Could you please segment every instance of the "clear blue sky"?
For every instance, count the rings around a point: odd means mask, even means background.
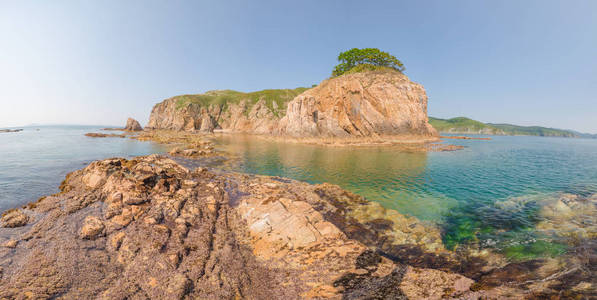
[[[486,122],[506,122],[524,125],[541,125],[597,133],[597,1],[500,0],[496,1],[206,1],[0,1],[0,126],[14,126],[32,123],[91,124],[122,125],[129,115],[145,124],[153,104],[170,96],[219,89],[251,91],[269,88],[290,88],[318,83],[329,75],[339,52],[354,47],[376,47],[396,55],[407,67],[406,73],[411,79],[424,85],[429,97],[430,116],[443,117],[466,116]]]

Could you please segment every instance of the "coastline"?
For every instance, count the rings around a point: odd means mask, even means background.
[[[209,289],[210,285],[185,273],[177,273],[182,261],[190,259],[188,254],[155,254],[150,237],[165,231],[170,238],[179,234],[201,240],[207,233],[194,232],[200,226],[196,217],[209,214],[211,224],[226,236],[233,235],[237,250],[213,249],[209,257],[239,255],[250,259],[254,271],[236,265],[230,260],[219,263],[218,268],[231,268],[235,273],[228,276],[247,273],[252,282],[261,282],[273,298],[287,297],[293,290],[299,297],[336,297],[379,292],[385,297],[404,296],[412,298],[478,297],[507,298],[517,295],[536,295],[528,282],[546,279],[557,281],[556,270],[547,269],[540,263],[541,275],[534,274],[528,263],[509,263],[495,253],[479,252],[463,249],[459,253],[446,250],[442,243],[439,229],[329,184],[313,185],[284,178],[234,173],[215,172],[204,168],[190,169],[183,166],[178,158],[188,157],[192,159],[223,154],[212,151],[209,139],[214,136],[183,132],[158,132],[143,132],[134,138],[182,147],[171,156],[152,155],[130,159],[108,159],[94,162],[84,169],[69,174],[61,186],[61,192],[41,199],[21,209],[4,212],[3,223],[12,222],[14,229],[0,228],[0,258],[21,261],[27,271],[49,271],[53,263],[51,258],[39,267],[38,262],[24,257],[24,253],[41,250],[36,245],[51,243],[56,251],[71,251],[72,256],[118,269],[124,265],[125,274],[140,274],[142,282],[129,276],[114,279],[126,286],[136,283],[144,293],[165,297],[171,289],[177,293],[199,293],[193,286]],[[167,269],[174,282],[149,272],[139,253],[155,256],[177,268]],[[282,270],[301,279],[289,285],[287,281],[283,288],[267,285],[268,281],[283,284],[284,277],[271,278],[265,275]],[[7,266],[4,261],[0,267],[0,274],[19,274],[23,283],[40,281],[19,272],[11,262]],[[90,245],[99,250],[96,255],[112,257],[120,263],[113,266],[97,257],[86,258],[81,256]],[[17,286],[34,294],[40,291],[7,279],[6,275],[1,275],[0,285]],[[214,293],[227,293],[239,288],[238,283],[227,282],[229,289],[210,290]],[[123,295],[126,291],[106,288],[103,295]],[[221,215],[225,215],[232,227],[220,228]],[[64,270],[72,270],[73,260],[61,261]],[[69,285],[81,284],[84,278],[69,278]],[[132,251],[128,238],[142,244]],[[3,296],[18,295],[19,291],[6,289]],[[110,269],[100,269],[107,278],[112,278]],[[243,292],[263,296],[251,287]],[[170,241],[157,248],[171,250]],[[164,209],[171,206],[177,212],[169,215]],[[43,281],[36,289],[50,289]],[[187,156],[184,150],[198,150]],[[153,281],[171,283],[156,286]],[[213,236],[210,243],[221,243]],[[192,266],[186,266],[188,272],[194,272]],[[74,293],[67,289],[59,293]],[[65,225],[55,226],[56,221]],[[156,209],[163,211],[154,215]]]

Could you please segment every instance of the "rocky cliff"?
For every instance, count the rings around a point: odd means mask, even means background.
[[[273,132],[277,127],[277,123],[285,111],[286,103],[305,90],[305,88],[296,88],[298,89],[267,90],[250,93],[243,93],[229,90],[213,91],[198,95],[186,95],[173,97],[155,105],[152,110],[147,129],[163,129],[193,131],[198,130],[206,132],[221,129],[237,132],[244,132],[262,134]]]
[[[427,96],[422,86],[409,80],[404,74],[394,71],[371,71],[359,73],[349,74],[325,80],[318,86],[309,90],[302,88],[291,90],[269,90],[252,93],[243,93],[232,91],[214,91],[199,95],[187,95],[170,98],[154,106],[147,128],[195,131],[211,131],[215,129],[261,134],[274,134],[298,137],[364,137],[394,135],[437,136],[436,131],[429,125],[427,117]]]
[[[282,134],[300,137],[309,136],[364,137],[384,135],[411,135],[436,136],[436,132],[428,122],[427,111],[427,97],[423,86],[411,81],[403,73],[392,71],[372,71],[350,74],[323,81],[320,85],[301,94],[288,104],[287,113],[280,121],[278,131]]]

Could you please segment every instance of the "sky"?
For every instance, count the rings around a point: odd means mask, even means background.
[[[584,0],[416,1],[304,1],[121,1],[16,1],[0,0],[0,127],[19,126],[30,124],[67,124],[124,125],[127,117],[137,118],[144,126],[154,104],[174,95],[199,93],[216,89],[231,89],[248,92],[269,88],[292,88],[316,84],[329,77],[339,53],[352,48],[374,47],[389,52],[402,61],[411,80],[424,85],[429,98],[429,115],[442,118],[465,116],[485,122],[537,125],[597,133],[597,0]]]

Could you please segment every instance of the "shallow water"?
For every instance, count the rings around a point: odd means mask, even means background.
[[[83,135],[88,132],[102,132],[100,127],[94,126],[42,126],[40,127],[24,127],[24,131],[13,133],[0,133],[0,211],[28,203],[36,200],[41,196],[58,192],[58,187],[67,173],[81,168],[92,161],[112,157],[128,157],[163,152],[163,147],[151,142],[142,142],[126,138],[91,138]]]
[[[330,182],[377,202],[386,207],[436,223],[442,228],[444,242],[449,248],[468,243],[475,243],[481,247],[495,248],[513,258],[533,258],[539,256],[553,256],[565,252],[566,247],[557,236],[548,236],[535,230],[535,225],[544,220],[539,212],[545,203],[554,203],[563,192],[585,197],[597,193],[597,140],[533,137],[492,136],[490,141],[478,140],[451,140],[447,143],[466,146],[464,150],[451,152],[405,153],[393,147],[330,147],[276,142],[253,137],[223,136],[215,139],[221,148],[237,155],[240,159],[230,167],[236,171],[293,178],[313,183]],[[515,201],[525,204],[514,210],[505,209],[502,204]],[[588,214],[586,218],[596,218]]]

